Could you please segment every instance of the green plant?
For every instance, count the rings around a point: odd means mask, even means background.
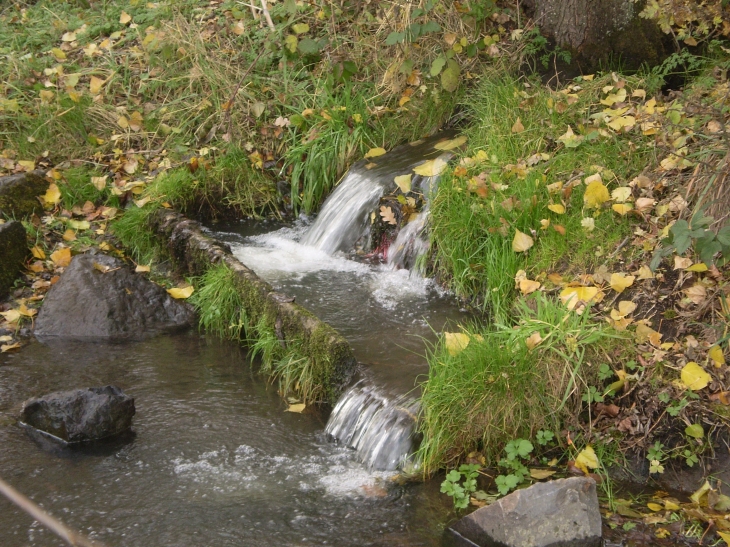
[[[647,451],[646,457],[650,463],[649,473],[664,473],[664,467],[663,462],[666,460],[667,456],[664,445],[660,441],[656,441],[654,445]]]
[[[553,432],[549,430],[540,430],[537,432],[536,439],[537,443],[542,446],[545,446],[550,443],[554,440],[555,436]]]
[[[668,241],[657,247],[650,264],[651,270],[656,270],[663,258],[675,253],[683,255],[691,246],[708,267],[715,263],[715,255],[720,254],[718,265],[724,265],[730,256],[730,225],[726,225],[715,231],[708,228],[714,221],[713,217],[704,215],[701,209],[693,215],[689,222],[683,219],[678,220],[671,226]]]
[[[506,458],[499,459],[498,465],[506,469],[508,473],[504,475],[498,475],[495,480],[499,493],[505,495],[524,481],[525,477],[529,476],[529,471],[522,461],[527,460],[534,448],[531,442],[524,439],[517,439],[509,442],[505,447]]]
[[[586,390],[582,396],[582,400],[590,405],[590,404],[594,403],[603,402],[604,398],[595,386],[589,386]]]
[[[189,300],[196,308],[199,318],[199,324],[201,328],[224,339],[239,340],[247,336],[246,331],[249,322],[242,298],[235,286],[234,274],[226,265],[218,265],[210,268],[198,281],[196,290]]]
[[[451,496],[456,509],[463,509],[467,507],[469,503],[471,494],[475,492],[477,484],[476,480],[480,466],[476,464],[463,464],[456,470],[452,470],[447,474],[445,479],[441,484],[441,492]]]

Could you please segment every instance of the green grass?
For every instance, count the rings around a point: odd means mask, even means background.
[[[567,197],[561,192],[551,194],[547,185],[583,179],[599,170],[609,189],[626,184],[645,167],[653,152],[646,139],[613,135],[599,136],[596,128],[587,125],[589,114],[600,107],[601,88],[611,77],[598,78],[592,82],[580,82],[583,89],[574,104],[568,105],[562,114],[554,107],[564,96],[536,86],[527,88],[510,76],[484,77],[464,104],[474,121],[465,131],[469,141],[463,157],[476,158],[465,176],[455,176],[453,170],[444,175],[431,211],[433,261],[435,273],[460,295],[472,298],[478,308],[504,318],[514,297],[511,280],[520,267],[533,274],[554,269],[582,273],[605,261],[607,252],[631,232],[630,223],[609,210],[597,214],[583,208],[584,184],[578,184]],[[516,230],[532,235],[537,243],[527,254],[516,256],[510,245]],[[557,140],[569,127],[586,138],[580,146],[567,149]],[[481,173],[485,180],[487,195],[482,197],[470,190],[470,178]],[[580,223],[588,216],[595,217],[595,230],[588,234]],[[538,152],[548,154],[548,158],[530,167],[526,160]],[[563,201],[567,213],[559,215],[549,210],[547,205]],[[525,129],[519,133],[511,130],[518,117]],[[639,87],[641,82],[629,79],[628,86]],[[543,230],[541,220],[550,220],[551,226]],[[565,236],[555,229],[556,224],[563,228]]]
[[[200,327],[207,332],[214,334],[224,339],[239,341],[246,338],[246,334],[249,322],[242,297],[235,287],[234,276],[233,272],[224,265],[217,265],[210,268],[197,282],[198,287],[190,299],[191,303],[195,306],[198,313]]]
[[[464,332],[471,338],[466,348],[452,356],[445,341],[439,342],[429,355],[429,377],[423,385],[422,406],[419,427],[423,437],[419,452],[424,472],[429,474],[441,468],[454,465],[472,451],[480,451],[493,463],[506,443],[517,438],[532,439],[538,430],[545,429],[557,432],[576,421],[583,405],[582,396],[590,386],[601,386],[597,379],[599,365],[607,359],[607,355],[621,345],[625,337],[593,322],[588,312],[579,315],[539,293],[519,302],[516,312],[516,326],[500,324],[485,328],[474,325],[464,326]],[[526,339],[537,332],[543,339],[532,351],[527,347]]]

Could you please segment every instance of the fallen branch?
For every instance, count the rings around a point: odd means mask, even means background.
[[[9,500],[68,543],[70,545],[74,547],[103,547],[101,543],[94,542],[79,533],[73,531],[58,520],[50,515],[28,498],[0,479],[0,494],[3,494]]]

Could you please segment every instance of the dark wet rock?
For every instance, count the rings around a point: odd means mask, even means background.
[[[50,185],[42,171],[33,171],[4,177],[0,177],[0,213],[18,219],[28,216],[34,213],[43,211],[38,197],[44,195]]]
[[[105,255],[84,254],[74,257],[59,280],[48,292],[36,322],[35,335],[40,338],[60,337],[76,339],[100,339],[115,340],[142,339],[163,332],[169,332],[186,328],[193,324],[194,314],[187,305],[172,298],[164,289],[138,274],[132,272],[121,260]]]
[[[135,411],[134,398],[130,397],[114,386],[101,387],[51,393],[40,398],[27,400],[24,404],[20,420],[27,425],[70,443],[102,439],[122,433],[130,428]]]
[[[601,520],[595,482],[588,477],[575,477],[536,484],[528,488],[517,491],[486,507],[481,508],[455,523],[447,532],[449,542],[454,545],[490,547],[599,547],[602,543]]]
[[[0,297],[4,296],[12,286],[20,271],[28,252],[25,229],[21,223],[16,221],[11,221],[0,225]]]

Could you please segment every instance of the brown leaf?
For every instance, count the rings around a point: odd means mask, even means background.
[[[391,208],[392,207],[382,206],[380,208],[380,216],[382,217],[383,221],[387,223],[392,225],[396,225],[397,223],[395,216]]]

